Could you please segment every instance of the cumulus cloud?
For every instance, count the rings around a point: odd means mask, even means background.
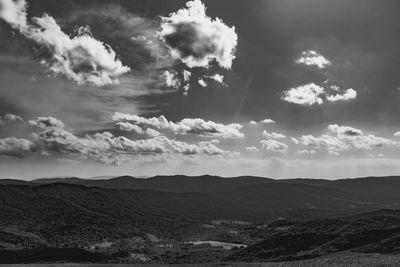
[[[324,88],[314,83],[309,83],[311,84],[307,84],[292,88],[284,92],[284,94],[282,98],[283,100],[292,103],[302,105],[310,105],[317,104],[321,105],[324,101],[321,97],[325,92]]]
[[[212,80],[213,80],[218,83],[222,84],[223,85],[227,85],[224,82],[224,76],[220,74],[213,74],[215,75],[206,76],[204,77]]]
[[[360,130],[352,127],[346,126],[340,126],[336,124],[332,124],[328,126],[328,130],[335,133],[339,135],[355,136],[359,136],[363,135],[363,132]]]
[[[328,130],[334,135],[326,134],[316,137],[312,135],[303,135],[300,139],[300,143],[304,145],[308,146],[314,149],[326,149],[330,155],[339,153],[339,152],[348,150],[352,148],[362,150],[370,150],[375,148],[379,148],[391,146],[398,146],[399,143],[390,139],[373,135],[374,134],[364,134],[363,131],[357,129],[352,127],[346,126],[340,126],[336,124],[328,125]]]
[[[173,122],[168,120],[163,116],[148,118],[130,114],[117,113],[114,114],[112,119],[115,121],[125,121],[135,125],[162,130],[167,130],[172,132],[176,134],[193,134],[203,136],[215,137],[228,138],[243,138],[244,134],[240,131],[243,126],[239,124],[235,123],[225,125],[225,124],[216,123],[212,121],[206,121],[202,119],[198,118],[187,118],[182,120],[178,122]]]
[[[302,64],[308,66],[315,66],[319,69],[323,69],[331,65],[331,62],[326,58],[317,52],[313,50],[306,50],[308,51],[303,51],[299,57],[294,61],[298,64]]]
[[[294,137],[291,137],[292,142],[295,144],[299,144],[300,143],[298,139]]]
[[[23,157],[29,153],[33,155],[45,157],[50,156],[61,159],[59,162],[67,163],[65,159],[75,158],[73,160],[86,160],[86,159],[108,164],[118,164],[132,159],[136,155],[149,155],[153,156],[162,154],[205,157],[208,156],[217,156],[227,158],[235,157],[240,154],[233,151],[224,150],[216,146],[220,141],[216,139],[194,143],[189,143],[164,136],[159,132],[144,125],[139,126],[125,121],[116,122],[121,131],[131,131],[141,135],[146,135],[146,139],[136,136],[134,140],[123,135],[116,135],[107,131],[96,132],[84,135],[77,135],[65,129],[64,123],[57,119],[52,117],[39,117],[35,120],[29,121],[29,125],[40,128],[41,132],[30,132],[29,137],[23,138],[8,137],[0,139],[0,155],[4,155],[18,157]],[[200,128],[190,127],[194,131],[203,130],[207,131],[210,129],[204,129]],[[179,131],[183,129],[175,129]]]
[[[38,117],[37,119],[28,121],[29,125],[43,129],[53,127],[64,128],[64,123],[61,121],[53,117],[49,117]]]
[[[327,126],[329,130],[337,134],[338,138],[349,143],[349,144],[358,149],[364,149],[368,150],[374,148],[380,148],[378,147],[397,145],[398,143],[392,140],[382,137],[376,136],[372,134],[365,134],[360,130],[347,126],[340,126],[336,124]]]
[[[265,150],[275,152],[282,153],[286,153],[288,148],[289,147],[285,144],[275,140],[261,140],[260,142]]]
[[[203,79],[199,79],[198,82],[202,87],[206,87],[207,85],[207,84]]]
[[[9,138],[4,138],[0,139],[0,155],[3,155],[17,157],[21,158],[24,157],[24,153],[29,152],[33,150],[34,144],[29,140],[22,138],[17,138],[11,137]]]
[[[158,136],[148,139],[143,139],[133,140],[123,136],[115,136],[109,132],[102,132],[91,135],[87,135],[83,137],[79,137],[63,129],[57,128],[53,128],[43,132],[36,136],[35,144],[39,149],[46,154],[50,155],[54,153],[58,153],[68,155],[75,155],[85,159],[90,159],[105,163],[118,163],[127,156],[132,155],[145,155],[168,154],[197,155],[201,154],[206,155],[223,155],[227,152],[217,147],[212,142],[200,142],[197,144],[191,144],[184,142],[171,139],[164,136]]]
[[[227,26],[221,19],[217,18],[214,20],[206,15],[206,6],[199,0],[194,0],[186,3],[186,7],[179,10],[166,17],[162,17],[160,36],[171,50],[172,55],[176,58],[180,60],[190,68],[195,67],[208,67],[214,59],[222,68],[230,69],[235,56],[235,52],[237,44],[237,35],[234,27]]]
[[[273,132],[269,132],[265,130],[264,130],[262,134],[265,137],[271,139],[281,139],[286,138],[286,136],[282,134]]]
[[[191,72],[187,70],[183,70],[182,75],[183,73],[183,79],[186,83],[187,82],[190,80],[192,74]]]
[[[0,17],[8,23],[14,28],[20,28],[27,27],[27,21],[26,4],[25,0],[1,0],[0,3]]]
[[[400,137],[400,131],[396,132],[393,134],[395,137]]]
[[[132,124],[128,122],[119,122],[115,124],[119,127],[120,130],[129,132],[133,132],[139,135],[144,135],[148,136],[153,137],[161,135],[161,133],[156,130],[149,128],[143,129],[137,125]]]
[[[342,101],[354,99],[357,97],[357,93],[354,89],[350,88],[351,89],[347,89],[343,94],[339,94],[331,95],[327,96],[327,100],[331,102]]]
[[[320,105],[327,101],[329,102],[346,101],[357,98],[357,92],[353,89],[346,89],[343,93],[339,93],[332,95],[322,86],[318,85],[314,83],[310,83],[295,87],[291,88],[284,92],[282,99],[288,102],[300,105],[309,106],[316,104]],[[334,92],[340,90],[340,87],[335,87]],[[332,89],[329,86],[328,89]]]
[[[356,148],[365,150],[369,150],[375,148],[381,148],[385,146],[395,146],[399,144],[395,141],[382,137],[376,136],[372,134],[368,134],[368,135],[357,136],[353,137],[347,137],[350,141],[352,145]]]
[[[64,33],[53,17],[45,14],[41,17],[32,17],[33,24],[28,24],[26,17],[26,2],[21,0],[15,2],[11,0],[1,0],[1,8],[0,17],[27,38],[34,41],[47,52],[43,53],[42,62],[51,72],[63,74],[66,77],[80,84],[88,84],[100,86],[118,83],[117,77],[130,71],[130,68],[122,65],[121,61],[117,59],[115,51],[111,47],[92,37],[88,28],[81,27],[73,38]]]
[[[0,116],[0,126],[3,125],[10,123],[13,123],[24,122],[24,121],[20,116],[8,113],[3,116]]]
[[[314,137],[313,135],[303,135],[300,139],[300,143],[304,145],[308,146],[314,149],[325,149],[329,151],[342,151],[347,150],[351,147],[348,144],[336,137],[328,135],[322,135],[318,137]]]
[[[179,78],[176,74],[176,73],[170,71],[166,71],[162,74],[164,75],[165,83],[168,87],[170,87],[178,89],[180,87],[181,83]]]
[[[335,151],[328,151],[328,154],[332,156],[338,156],[341,154],[339,152]]]
[[[251,146],[250,147],[246,147],[246,150],[250,152],[259,152],[260,151],[257,147]]]
[[[322,105],[325,102],[331,102],[346,101],[354,99],[357,97],[357,91],[351,88],[343,90],[335,84],[331,84],[331,80],[337,81],[335,75],[335,71],[339,66],[334,66],[336,67],[320,73],[327,78],[321,85],[319,85],[312,83],[301,85],[297,87],[290,88],[283,93],[282,100],[295,104],[308,106],[316,104]],[[314,66],[320,69],[324,69],[327,67],[332,65],[332,62],[314,50],[307,50],[302,52],[300,56],[294,61],[298,64],[302,64],[308,66]]]
[[[315,154],[316,152],[316,150],[300,150],[295,153],[296,154],[300,155],[309,154]]]

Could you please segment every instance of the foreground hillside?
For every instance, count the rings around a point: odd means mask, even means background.
[[[368,254],[362,253],[337,253],[331,255],[313,259],[285,262],[246,263],[233,263],[233,262],[198,264],[171,264],[167,266],[188,267],[215,267],[219,266],[232,267],[345,267],[367,267],[387,267],[400,266],[400,255],[385,255],[373,253]],[[115,264],[64,264],[52,264],[53,267],[119,267],[123,266],[138,267],[154,267],[161,266],[158,264],[131,264],[127,265]],[[31,267],[48,267],[48,264],[32,264]],[[23,265],[13,265],[14,267],[18,267]]]

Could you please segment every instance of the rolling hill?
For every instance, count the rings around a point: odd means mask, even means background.
[[[250,246],[234,253],[225,259],[236,261],[268,261],[304,259],[347,250],[359,253],[373,252],[386,253],[398,251],[400,222],[400,212],[392,209],[400,207],[400,180],[396,177],[372,177],[331,181],[306,179],[277,180],[254,177],[223,178],[212,176],[189,177],[183,176],[161,176],[145,179],[124,176],[110,179],[51,178],[30,181],[0,180],[0,251],[18,259],[19,252],[34,263],[35,255],[42,255],[40,259],[44,259],[49,248],[82,248],[107,240],[121,240],[152,235],[163,240],[181,242],[202,236],[214,235],[224,239],[236,239],[225,231],[233,231],[232,227],[217,229],[210,228],[210,222],[220,220],[250,222],[240,230],[241,240],[248,240]],[[109,254],[89,254],[85,251],[77,251],[85,259],[109,259]],[[214,252],[221,256],[228,252]],[[69,256],[61,251],[61,256]],[[257,245],[254,240],[261,240]]]
[[[304,221],[278,221],[269,225],[267,228],[260,232],[264,240],[230,255],[226,260],[228,261],[251,262],[276,261],[283,261],[305,259],[323,256],[340,252],[375,253],[388,253],[393,254],[400,253],[400,210],[381,210],[375,212],[367,213],[335,219],[326,220]]]

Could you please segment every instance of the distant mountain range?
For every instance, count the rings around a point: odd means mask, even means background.
[[[30,181],[13,180],[9,179],[0,180],[0,185],[23,185],[36,188],[42,185],[57,184],[73,184],[92,188],[96,187],[104,189],[127,190],[142,190],[159,191],[171,193],[186,193],[200,199],[215,198],[225,203],[229,203],[239,209],[243,208],[254,214],[276,211],[295,210],[321,211],[325,210],[349,213],[384,208],[395,208],[400,207],[400,177],[395,176],[387,177],[372,177],[336,180],[308,179],[297,179],[277,180],[259,177],[245,176],[230,178],[224,178],[208,175],[193,177],[178,175],[174,176],[157,176],[147,179],[124,176],[107,179],[82,179],[73,177],[67,178],[49,178]]]

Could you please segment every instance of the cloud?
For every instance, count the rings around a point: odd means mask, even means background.
[[[164,136],[159,132],[145,125],[136,125],[129,122],[120,121],[115,124],[121,129],[119,130],[135,132],[139,135],[146,135],[147,138],[142,138],[137,136],[133,139],[123,135],[116,135],[107,131],[99,131],[84,135],[77,135],[65,129],[64,123],[57,119],[52,117],[40,117],[35,120],[28,121],[30,125],[40,128],[42,132],[31,132],[27,138],[20,138],[10,137],[0,139],[0,155],[4,155],[18,157],[23,157],[28,153],[42,157],[50,157],[63,159],[86,160],[91,160],[107,164],[118,164],[135,159],[139,155],[143,156],[146,155],[154,156],[162,154],[176,156],[197,156],[197,158],[205,158],[211,156],[215,156],[228,159],[240,156],[238,152],[226,150],[216,147],[221,141],[214,139],[192,143],[176,140],[172,138]],[[176,128],[177,131],[210,131],[195,123],[192,125],[183,123],[180,127],[186,126],[190,125],[192,127],[183,129]],[[167,121],[163,121],[151,120],[154,125],[161,123],[165,126]],[[228,134],[226,131],[220,134]],[[214,126],[217,128],[225,126]]]
[[[314,154],[317,152],[314,150],[300,150],[295,153],[295,154],[299,155],[310,154]]]
[[[199,79],[198,82],[202,87],[206,87],[207,85],[207,84],[203,79]]]
[[[27,21],[26,4],[25,0],[1,0],[0,3],[0,17],[8,23],[14,28],[28,27],[27,26]]]
[[[216,82],[226,86],[226,84],[224,82],[224,76],[220,74],[213,74],[215,75],[206,76],[204,77],[212,80],[214,80]]]
[[[294,61],[298,64],[302,64],[308,66],[315,66],[319,69],[323,69],[331,65],[331,62],[323,56],[317,52],[313,50],[308,50],[302,52],[299,58],[298,58]]]
[[[400,137],[400,131],[396,132],[393,134],[393,136],[398,137]]]
[[[253,125],[257,125],[258,123],[256,121],[252,120],[248,122],[250,123],[248,124]]]
[[[251,146],[250,147],[246,147],[246,150],[250,152],[259,152],[260,151],[257,147]]]
[[[162,134],[156,130],[150,128],[144,129],[143,129],[137,125],[132,124],[128,122],[119,122],[115,124],[119,127],[120,130],[129,132],[133,132],[139,135],[146,135],[152,137],[158,136]]]
[[[394,146],[399,144],[397,142],[383,137],[376,136],[372,134],[364,134],[363,131],[347,126],[340,126],[336,124],[327,126],[329,131],[336,133],[338,138],[348,143],[353,147],[359,149],[367,150],[375,148],[379,148],[385,146]]]
[[[321,97],[325,92],[324,88],[314,83],[309,83],[311,84],[307,84],[292,88],[284,92],[284,94],[282,98],[283,100],[292,103],[302,105],[310,105],[317,104],[321,105],[324,101]]]
[[[130,71],[130,68],[122,65],[121,61],[116,58],[116,53],[111,47],[92,37],[89,29],[84,27],[79,28],[77,34],[72,38],[63,32],[53,17],[45,14],[41,17],[33,17],[32,20],[35,23],[31,25],[26,23],[26,3],[23,1],[14,2],[9,0],[1,0],[2,8],[0,17],[10,24],[10,26],[17,30],[27,38],[34,41],[46,51],[42,55],[42,64],[46,66],[51,72],[63,74],[66,77],[80,84],[88,84],[98,86],[114,84],[119,82],[117,77]]]
[[[357,97],[357,93],[354,89],[350,88],[351,89],[347,89],[343,94],[339,94],[327,96],[327,100],[331,102],[342,101],[344,101],[354,99]]]
[[[348,144],[336,137],[328,135],[322,135],[318,137],[314,137],[313,135],[303,135],[300,139],[300,143],[304,145],[308,146],[314,149],[325,149],[329,151],[342,151],[347,150],[351,147]]]
[[[346,126],[340,126],[336,124],[332,124],[328,126],[328,130],[335,133],[339,135],[355,136],[359,136],[363,135],[363,132],[360,130],[352,127]]]
[[[0,116],[0,126],[3,125],[10,123],[23,122],[25,121],[20,117],[20,116],[8,113],[3,116]]]
[[[331,154],[336,154],[333,152],[339,152],[348,150],[352,148],[362,150],[370,150],[376,148],[381,148],[387,146],[397,146],[400,144],[398,142],[382,137],[376,136],[372,134],[365,134],[360,130],[347,126],[340,126],[336,124],[328,125],[328,130],[336,136],[334,136],[327,134],[316,137],[312,135],[303,135],[300,139],[300,143],[304,145],[308,146],[314,149],[325,149]]]
[[[282,134],[273,132],[267,132],[265,129],[262,134],[265,137],[271,139],[282,139],[286,138],[286,136]]]
[[[398,142],[385,138],[373,135],[374,134],[368,134],[370,135],[366,135],[351,137],[346,137],[349,138],[351,143],[354,147],[358,149],[369,150],[375,148],[381,148],[385,146],[394,146],[398,145]]]
[[[227,125],[204,120],[199,118],[187,118],[175,123],[176,122],[169,121],[163,116],[148,118],[143,117],[135,115],[119,113],[118,112],[113,115],[112,119],[115,121],[125,121],[138,126],[154,128],[160,130],[167,130],[172,132],[175,134],[180,134],[184,135],[191,134],[203,136],[215,137],[228,138],[243,138],[244,134],[240,131],[243,126],[239,124],[235,123],[229,124]]]
[[[170,87],[178,89],[180,87],[181,83],[179,78],[175,72],[167,71],[164,72],[165,84],[169,87]]]
[[[145,155],[168,154],[195,155],[207,155],[212,156],[229,154],[229,152],[221,149],[216,146],[211,142],[200,142],[197,144],[191,144],[184,142],[171,139],[164,136],[158,136],[148,139],[143,139],[133,140],[123,136],[115,136],[109,132],[101,132],[90,135],[79,137],[63,129],[57,128],[53,128],[36,135],[35,143],[36,147],[43,153],[48,155],[57,154],[76,156],[85,159],[90,159],[104,163],[110,163],[115,164],[127,159],[131,155]]]
[[[70,165],[81,165],[81,162],[76,160],[65,158],[60,158],[55,160],[57,161],[57,162]]]
[[[296,87],[288,89],[290,90],[284,91],[282,98],[283,100],[292,103],[300,105],[309,106],[316,104],[321,105],[326,101],[330,102],[345,101],[357,98],[357,92],[350,88],[345,91],[341,94],[330,95],[326,89],[331,90],[336,92],[341,89],[337,86],[332,87],[332,86],[325,88],[321,86],[314,83],[309,83]]]
[[[265,119],[259,122],[262,124],[268,124],[275,123],[275,121],[271,119]]]
[[[186,3],[186,8],[183,8],[174,13],[172,13],[167,17],[162,17],[160,36],[171,50],[172,55],[176,58],[180,60],[190,68],[195,67],[208,67],[214,59],[222,68],[230,69],[235,56],[235,52],[237,44],[237,35],[234,27],[227,26],[221,19],[217,18],[214,20],[206,15],[206,6],[199,0],[194,0]]]
[[[285,144],[275,140],[263,140],[259,142],[261,143],[263,148],[268,151],[276,152],[281,153],[286,153],[288,148],[289,147]]]
[[[190,80],[192,74],[191,72],[187,70],[183,70],[182,75],[183,73],[183,79],[186,83],[187,82]]]
[[[21,158],[24,157],[24,153],[32,151],[34,146],[32,142],[29,140],[22,138],[17,138],[11,137],[9,138],[4,138],[0,139],[0,155],[3,155],[17,157]]]
[[[39,117],[35,120],[29,120],[29,125],[40,128],[44,129],[46,128],[55,127],[60,128],[64,128],[64,123],[61,121],[53,117],[49,117],[51,116],[47,117]]]
[[[291,137],[292,142],[295,144],[299,144],[300,143],[298,139],[294,137]]]

